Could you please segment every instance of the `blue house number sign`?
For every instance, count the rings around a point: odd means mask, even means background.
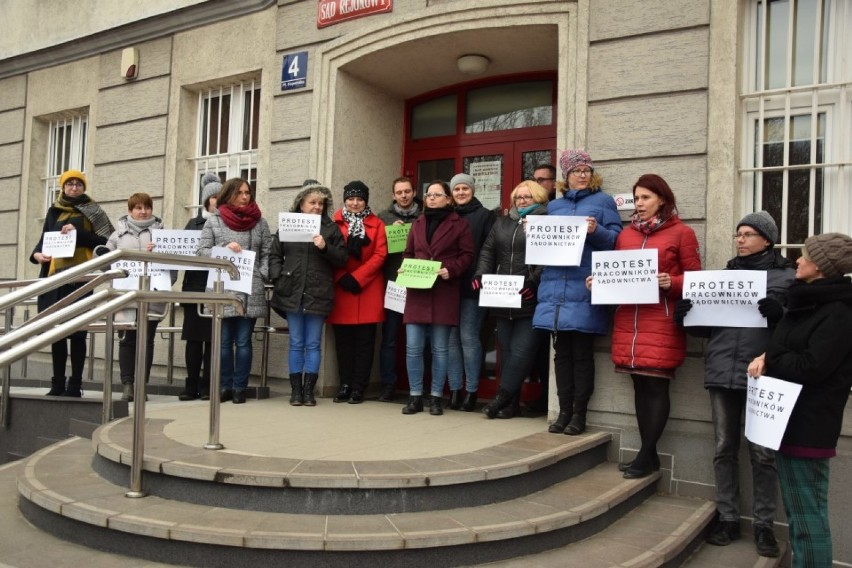
[[[306,87],[308,51],[304,51],[291,54],[285,55],[283,59],[282,69],[281,90],[284,91]]]

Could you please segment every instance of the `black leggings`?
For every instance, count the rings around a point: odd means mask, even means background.
[[[657,450],[657,444],[663,433],[670,413],[669,379],[638,374],[630,374],[633,381],[635,410],[641,441],[641,448],[634,462],[635,468],[648,468],[658,459]]]
[[[78,382],[82,380],[82,376],[86,357],[86,337],[85,333],[76,333],[73,335],[56,342],[52,344],[51,348],[53,372],[53,378],[65,378],[66,363],[68,356],[68,346],[67,342],[70,342],[71,368],[71,378]]]

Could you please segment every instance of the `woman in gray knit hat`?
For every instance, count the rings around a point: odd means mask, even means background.
[[[776,454],[776,464],[793,548],[793,567],[832,566],[832,544],[828,513],[829,459],[834,457],[852,381],[852,282],[847,274],[852,273],[852,238],[842,233],[827,233],[808,238],[797,262],[796,283],[790,287],[787,299],[787,310],[775,329],[766,352],[752,361],[748,368],[749,375],[756,377],[766,375],[803,385],[793,409],[779,449]]]

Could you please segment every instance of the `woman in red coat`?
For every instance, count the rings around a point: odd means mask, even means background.
[[[432,374],[430,415],[443,415],[442,397],[448,362],[448,346],[450,330],[459,324],[460,298],[460,278],[473,260],[473,240],[469,224],[453,211],[450,187],[445,181],[435,181],[429,185],[424,196],[425,212],[412,224],[403,257],[439,261],[441,265],[435,284],[429,289],[408,289],[403,319],[406,329],[406,358],[410,389],[409,401],[402,414],[414,414],[423,411],[423,377],[424,373],[423,352],[428,333],[431,342]]]
[[[634,184],[633,193],[636,210],[630,226],[620,233],[615,246],[615,250],[658,249],[658,269],[659,301],[655,304],[623,304],[616,308],[612,341],[612,358],[618,372],[630,374],[633,380],[635,409],[641,441],[641,449],[633,462],[621,465],[625,478],[645,477],[660,468],[656,445],[664,430],[670,411],[669,386],[675,371],[685,360],[686,342],[684,332],[673,320],[674,306],[682,298],[683,272],[701,270],[698,242],[692,229],[681,222],[678,216],[674,194],[664,179],[654,174],[645,174]]]
[[[343,235],[349,254],[346,266],[335,271],[334,305],[327,321],[333,326],[340,379],[339,391],[334,398],[334,402],[356,404],[363,402],[372,369],[377,324],[384,320],[384,281],[382,269],[387,253],[387,243],[384,224],[368,207],[369,189],[362,181],[353,181],[344,186],[344,207],[335,213],[334,220]]]

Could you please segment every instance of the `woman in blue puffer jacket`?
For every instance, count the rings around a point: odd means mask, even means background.
[[[533,327],[550,331],[554,338],[554,361],[560,412],[555,422],[550,425],[549,432],[576,435],[585,431],[587,406],[594,390],[594,377],[595,373],[593,343],[595,335],[607,335],[609,324],[609,315],[606,306],[591,305],[591,294],[585,285],[585,278],[591,274],[591,251],[607,251],[613,249],[622,224],[613,198],[601,191],[599,179],[594,174],[594,166],[589,154],[582,150],[569,150],[561,153],[560,164],[565,182],[562,198],[549,202],[548,215],[587,217],[588,229],[580,266],[546,266],[543,271],[538,291],[538,302],[533,320]]]

